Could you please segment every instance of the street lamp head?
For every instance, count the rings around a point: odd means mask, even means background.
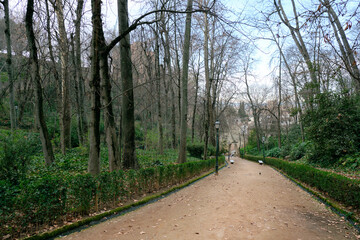
[[[215,123],[215,128],[218,129],[219,129],[220,125],[220,123],[217,119]]]
[[[263,144],[265,141],[265,137],[263,135],[262,140]]]

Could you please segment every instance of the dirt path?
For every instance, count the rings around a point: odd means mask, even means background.
[[[122,239],[127,240],[144,239],[169,239],[173,240],[182,239],[209,239],[296,239],[359,239],[356,230],[348,225],[343,219],[333,213],[293,183],[268,166],[261,166],[255,163],[234,158],[236,164],[231,164],[229,168],[224,169],[219,172],[219,176],[212,175],[186,188],[156,202],[145,206],[137,210],[94,226],[88,229],[64,237],[64,239]]]

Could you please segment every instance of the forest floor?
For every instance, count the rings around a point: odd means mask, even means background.
[[[134,211],[64,237],[65,240],[86,239],[124,239],[128,240],[137,239],[230,239],[316,239],[360,239],[360,234],[341,217],[333,213],[325,206],[295,184],[270,167],[237,158],[232,158],[236,162],[219,171],[219,176],[212,175],[160,200],[142,207]]]

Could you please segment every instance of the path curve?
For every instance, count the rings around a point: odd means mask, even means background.
[[[173,240],[184,239],[227,239],[231,240],[242,239],[329,239],[360,239],[356,230],[348,225],[346,221],[332,212],[292,182],[268,166],[260,166],[259,164],[238,158],[233,158],[235,163],[220,171],[218,176],[212,175],[190,186],[154,203],[142,207],[137,210],[62,238],[72,240],[81,239],[94,240],[103,239],[112,240],[169,239]]]

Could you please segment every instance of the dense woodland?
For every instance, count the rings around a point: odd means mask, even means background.
[[[118,31],[106,29],[100,1],[66,1],[54,1],[19,3],[11,9],[8,1],[3,0],[1,29],[5,34],[0,38],[1,58],[1,123],[4,128],[19,129],[40,133],[44,164],[50,166],[55,160],[54,153],[59,149],[63,155],[74,146],[86,146],[89,152],[88,171],[96,176],[100,171],[100,148],[105,147],[108,152],[109,170],[138,168],[135,148],[157,149],[160,155],[168,148],[179,149],[178,162],[186,162],[186,143],[202,142],[204,149],[215,145],[215,120],[220,120],[222,132],[232,135],[235,130],[242,146],[251,152],[261,151],[265,142],[268,155],[281,156],[298,155],[291,158],[298,159],[306,155],[306,160],[328,164],[333,164],[341,158],[355,157],[351,161],[358,164],[359,136],[358,132],[359,114],[358,93],[360,86],[358,57],[359,39],[359,4],[353,1],[309,1],[302,5],[293,1],[285,5],[280,1],[269,2],[265,7],[244,5],[239,13],[220,1],[179,2],[175,1],[147,1],[139,17],[129,22],[127,1],[118,1]],[[271,72],[266,83],[257,76],[255,55],[265,43],[271,50]],[[207,158],[208,151],[204,150],[203,158]]]
[[[360,173],[360,58],[360,3],[354,0],[258,1],[188,0],[144,0],[136,14],[129,15],[133,3],[126,0],[109,1],[93,0],[36,0],[18,1],[1,0],[0,9],[0,64],[0,181],[5,187],[1,188],[2,195],[11,188],[14,193],[31,177],[65,171],[75,174],[88,174],[94,177],[104,172],[145,168],[169,163],[206,160],[215,153],[216,137],[215,121],[220,120],[220,146],[224,153],[230,143],[236,142],[241,153],[279,157],[321,167],[333,168]],[[104,12],[108,2],[117,5],[114,29]],[[261,71],[269,69],[268,75]]]

